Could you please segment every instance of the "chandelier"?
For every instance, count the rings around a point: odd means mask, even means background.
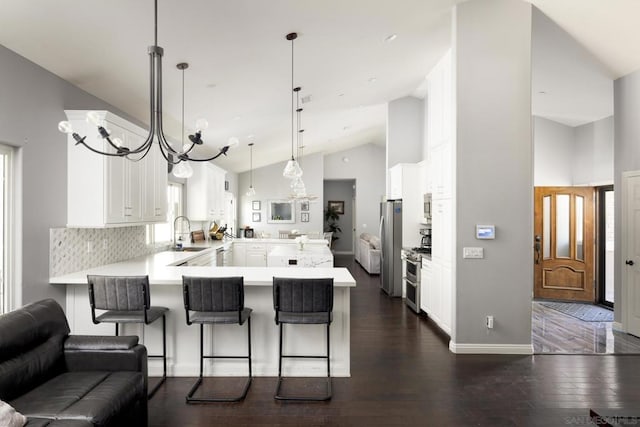
[[[252,155],[253,147],[254,143],[249,143],[248,145],[250,148],[250,185],[248,190],[245,194],[249,197],[251,197],[255,196],[256,192],[253,186],[253,174],[252,159]]]
[[[98,113],[92,111],[87,113],[87,121],[97,127],[99,135],[108,143],[111,148],[108,152],[92,147],[85,142],[86,136],[81,136],[73,131],[72,125],[67,121],[59,122],[58,129],[62,132],[72,136],[77,145],[82,145],[91,151],[105,156],[124,157],[134,161],[139,161],[148,154],[156,140],[163,156],[170,165],[178,165],[182,162],[192,161],[201,162],[207,162],[226,154],[229,149],[238,144],[238,139],[232,138],[215,155],[204,158],[193,158],[190,153],[196,145],[202,145],[202,133],[208,126],[208,122],[204,119],[196,120],[196,132],[188,137],[190,142],[175,150],[165,137],[163,129],[162,100],[162,58],[164,50],[157,44],[157,0],[154,0],[154,45],[148,47],[150,63],[150,128],[146,139],[139,147],[126,147],[119,138],[112,138],[109,132],[105,127],[104,121]],[[189,175],[190,166],[185,168],[179,167],[178,172],[183,176]],[[184,72],[183,74],[183,98],[184,96]]]
[[[291,119],[291,158],[287,163],[283,172],[283,176],[290,179],[293,179],[301,177],[303,173],[299,165],[294,156],[295,126],[295,114],[294,105],[295,95],[301,88],[294,88],[294,41],[297,37],[297,32],[286,34],[286,39],[291,41]]]

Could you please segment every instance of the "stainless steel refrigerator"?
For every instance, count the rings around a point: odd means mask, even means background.
[[[402,297],[402,268],[401,259],[402,237],[402,200],[387,200],[386,202],[382,202],[380,208],[380,236],[382,244],[381,247],[381,287],[389,296],[396,297]]]

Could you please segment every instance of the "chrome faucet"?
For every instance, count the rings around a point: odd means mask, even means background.
[[[180,234],[181,236],[186,234],[188,235],[190,231],[190,221],[187,216],[179,216],[174,219],[173,230],[174,230],[173,243],[173,247],[176,248],[177,246],[177,240],[183,240],[182,238],[178,239],[176,239],[176,235]],[[188,226],[188,230],[187,233],[178,233],[177,232],[176,226],[179,219],[183,219],[187,221]]]

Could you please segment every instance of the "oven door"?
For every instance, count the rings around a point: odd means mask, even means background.
[[[406,275],[404,279],[406,292],[406,297],[405,302],[414,312],[419,313],[420,309],[419,307],[420,295],[420,271],[421,265],[420,261],[414,261],[409,258],[405,259]]]

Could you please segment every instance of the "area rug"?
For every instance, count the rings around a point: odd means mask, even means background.
[[[538,302],[544,306],[587,322],[612,322],[614,319],[614,315],[613,311],[596,305],[581,303],[559,302],[546,302]]]

